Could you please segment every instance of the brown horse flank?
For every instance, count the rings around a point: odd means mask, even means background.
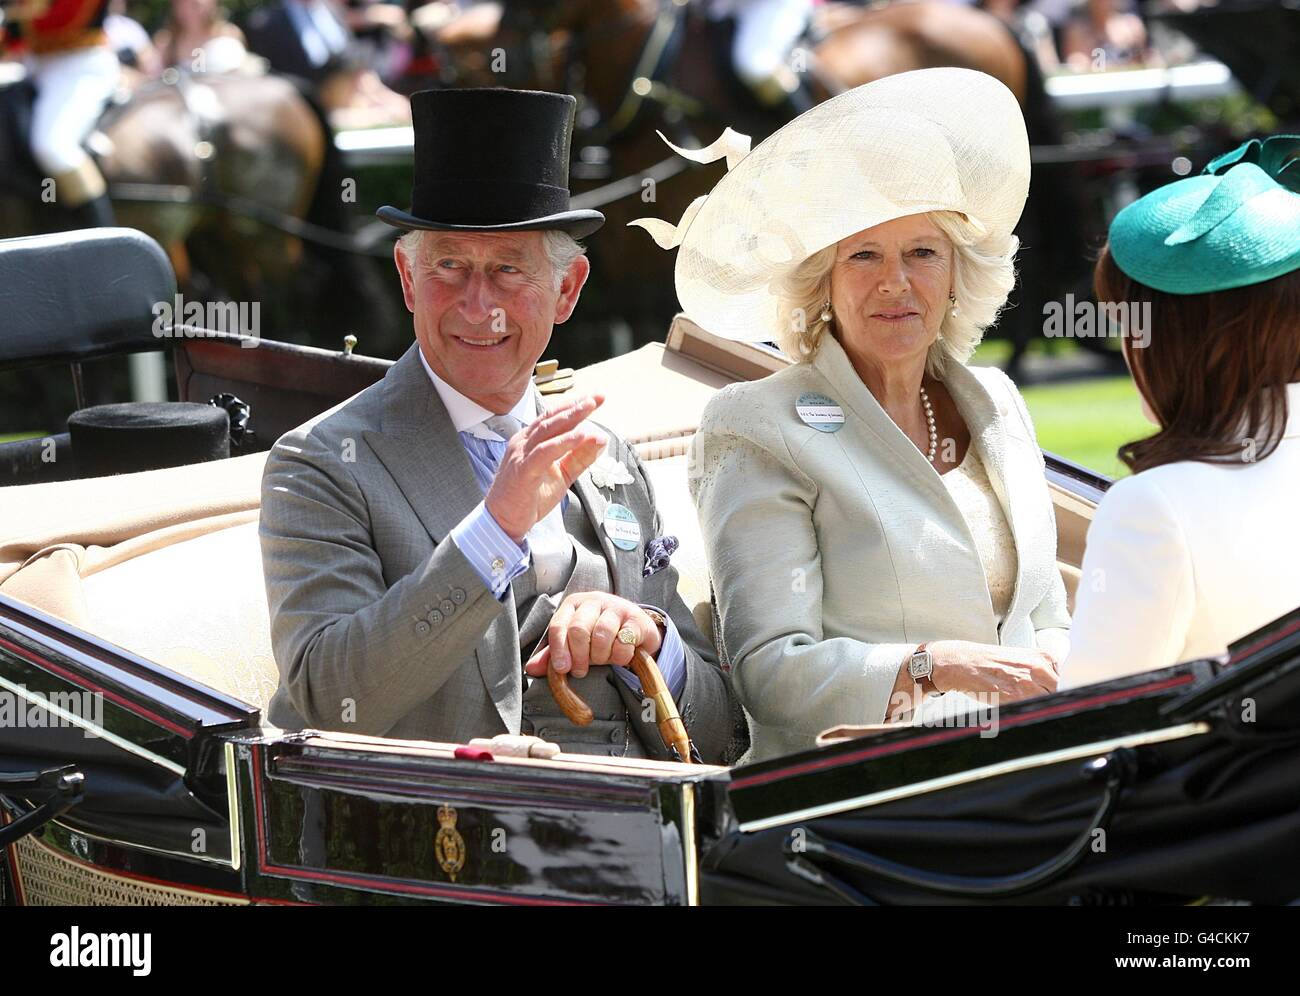
[[[191,269],[185,243],[194,236],[213,235],[226,250],[205,261],[204,272],[215,285],[235,295],[284,276],[302,256],[300,243],[266,228],[252,219],[219,208],[220,196],[233,197],[293,218],[305,218],[320,178],[328,135],[314,111],[289,82],[276,76],[213,75],[179,77],[174,84],[145,84],[124,104],[111,110],[99,127],[111,145],[100,158],[120,223],[145,231],[167,248],[182,284],[190,279]],[[164,192],[149,185],[175,185],[179,200],[167,204]]]

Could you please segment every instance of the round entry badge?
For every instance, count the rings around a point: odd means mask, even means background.
[[[831,398],[816,392],[806,392],[799,396],[796,403],[796,412],[801,421],[820,432],[832,433],[841,430],[845,420],[843,409]]]
[[[635,550],[640,542],[640,527],[634,515],[627,507],[617,503],[611,503],[605,508],[603,520],[604,530],[614,545],[623,550]]]

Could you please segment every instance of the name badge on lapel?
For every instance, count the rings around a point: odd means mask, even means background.
[[[798,416],[802,422],[820,432],[833,433],[841,429],[845,420],[843,409],[832,398],[816,392],[805,392],[798,397],[795,407]]]
[[[606,506],[603,516],[603,528],[610,540],[620,549],[630,551],[636,549],[640,543],[641,531],[634,514],[626,507],[617,503],[612,503]]]

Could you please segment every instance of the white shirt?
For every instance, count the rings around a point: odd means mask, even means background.
[[[1289,422],[1277,450],[1262,460],[1224,465],[1184,461],[1157,467],[1115,483],[1101,502],[1089,530],[1071,633],[1071,651],[1061,669],[1060,687],[1074,687],[1189,660],[1222,655],[1230,644],[1300,605],[1300,530],[1295,523],[1300,487],[1300,385],[1288,386]]]
[[[325,65],[331,55],[342,52],[348,46],[348,31],[321,0],[290,0],[286,4],[286,12],[293,23],[308,59],[317,67]]]

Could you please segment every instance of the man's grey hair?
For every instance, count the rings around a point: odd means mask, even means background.
[[[545,230],[542,232],[544,249],[553,270],[555,289],[558,290],[569,268],[577,257],[585,253],[585,247],[567,232],[556,230]],[[404,252],[413,259],[422,262],[427,262],[426,243],[424,237],[430,231],[421,229],[414,229],[403,234],[398,241]]]

